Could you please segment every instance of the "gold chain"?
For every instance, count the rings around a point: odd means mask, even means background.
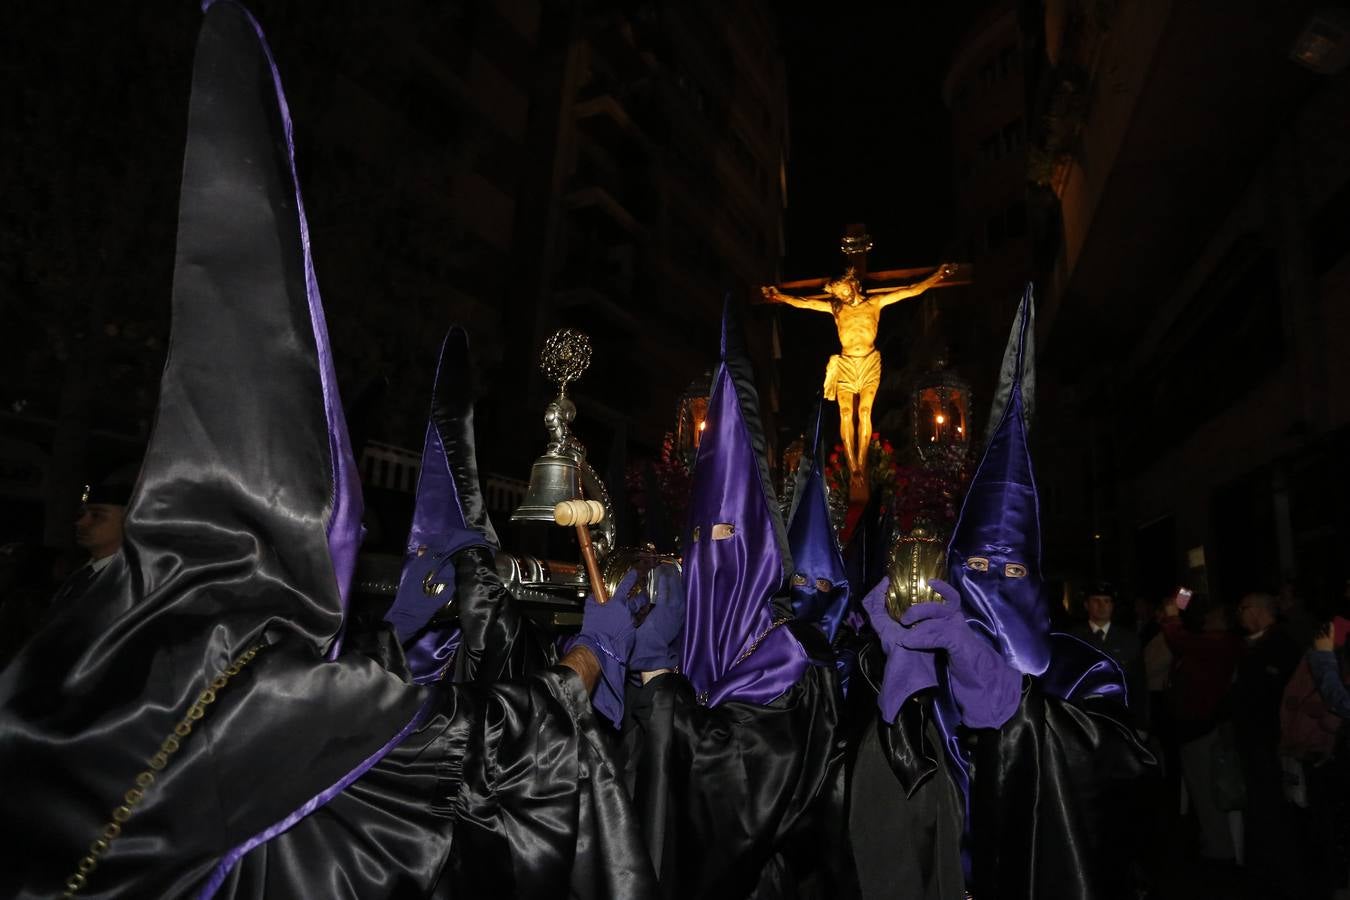
[[[786,616],[776,620],[745,649],[732,664],[730,668],[734,667],[746,659],[755,652],[763,641],[776,629],[792,620],[792,616]]]
[[[728,666],[729,670],[745,660],[756,651],[764,640],[776,629],[793,620],[793,616],[786,616],[773,621],[767,629],[753,640],[749,646]],[[706,705],[709,697],[709,691],[703,691],[696,694],[696,701],[701,705]]]
[[[204,717],[207,707],[215,702],[217,695],[257,654],[264,645],[258,644],[248,649],[213,679],[208,687],[201,692],[184,717],[161,744],[159,749],[149,760],[146,768],[135,777],[133,786],[123,795],[123,804],[117,807],[71,875],[66,880],[63,898],[72,898],[83,888],[114,840],[122,833],[123,827],[144,797],[147,791],[193,729],[194,725]]]

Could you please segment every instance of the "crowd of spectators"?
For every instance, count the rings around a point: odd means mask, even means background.
[[[1109,586],[1093,587],[1083,599],[1084,618],[1072,632],[1115,658],[1126,676],[1136,726],[1160,759],[1159,776],[1136,828],[1159,830],[1163,842],[1181,843],[1189,860],[1215,872],[1234,871],[1249,896],[1272,900],[1350,897],[1350,729],[1342,724],[1350,715],[1350,662],[1345,639],[1350,627],[1350,581],[1306,599],[1295,583],[1289,582],[1276,594],[1253,590],[1227,603],[1180,589],[1157,601],[1137,600],[1132,615],[1117,616],[1116,598]],[[1160,809],[1175,811],[1175,815],[1151,815]]]

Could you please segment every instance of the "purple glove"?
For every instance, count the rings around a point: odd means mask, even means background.
[[[674,566],[662,565],[655,568],[656,586],[656,599],[650,600],[645,592],[640,592],[631,604],[634,614],[640,617],[647,606],[651,607],[637,628],[636,641],[629,663],[631,670],[642,672],[675,668],[679,663],[680,644],[683,630],[685,603],[683,581]]]
[[[1019,706],[1022,680],[1020,673],[1009,665],[999,652],[978,636],[963,616],[959,591],[945,582],[935,579],[929,582],[929,587],[943,598],[944,603],[922,603],[911,606],[901,619],[902,631],[899,637],[900,644],[912,650],[945,650],[948,655],[948,682],[964,723],[971,728],[999,728],[1010,718]]]
[[[586,597],[581,631],[566,643],[564,653],[581,644],[591,649],[600,665],[601,675],[592,698],[593,707],[612,721],[617,727],[622,723],[624,705],[623,699],[629,659],[635,644],[636,630],[627,598],[637,585],[638,573],[631,570],[622,580],[610,600],[602,606],[592,594]]]
[[[937,686],[935,658],[933,653],[908,649],[902,642],[906,629],[891,617],[886,606],[886,594],[890,583],[888,579],[880,582],[861,602],[887,656],[881,691],[877,697],[878,706],[886,723],[893,723],[903,703],[916,692]]]

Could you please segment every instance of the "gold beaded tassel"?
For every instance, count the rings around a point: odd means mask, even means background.
[[[195,724],[204,717],[207,707],[216,701],[217,695],[258,653],[263,645],[259,644],[249,648],[213,679],[208,687],[201,692],[182,720],[177,723],[147,764],[147,768],[136,775],[133,786],[124,794],[122,804],[113,811],[110,819],[89,847],[88,853],[80,860],[75,871],[65,881],[64,899],[73,897],[83,888],[114,840],[122,833],[123,825],[128,821],[159,773],[166,768],[172,756],[180,749],[181,743],[192,731]]]

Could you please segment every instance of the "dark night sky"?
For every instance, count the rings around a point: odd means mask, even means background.
[[[789,84],[791,143],[788,195],[786,277],[790,279],[836,274],[842,261],[836,246],[844,225],[858,220],[867,224],[876,244],[871,257],[871,269],[935,264],[948,237],[950,200],[949,120],[939,92],[952,47],[977,3],[970,1],[947,4],[904,0],[886,3],[792,5],[779,13]]]
[[[17,320],[8,316],[16,352],[6,352],[0,375],[9,386],[3,401],[49,393],[67,363],[58,334],[98,328],[111,314],[143,321],[134,343],[126,326],[107,352],[125,355],[126,385],[95,404],[125,428],[134,416],[144,429],[162,348],[163,316],[172,264],[174,214],[193,42],[199,16],[194,2],[156,0],[134,9],[64,3],[25,5],[10,23],[15,34],[41,35],[0,60],[0,70],[22,90],[10,93],[5,120],[20,126],[8,132],[0,181],[12,220],[0,259],[0,280],[10,296],[30,298]],[[839,270],[838,237],[847,222],[865,221],[874,237],[873,268],[936,264],[947,239],[950,201],[949,124],[939,93],[950,50],[977,0],[948,5],[902,0],[888,3],[777,5],[789,82],[791,139],[785,275],[789,278],[833,274]],[[785,351],[800,358],[801,386],[784,384],[785,397],[811,397],[834,332],[812,316],[783,314]],[[279,29],[273,41],[286,77],[323,78],[323,72],[296,72],[300,55]],[[304,9],[260,0],[256,7]]]
[[[983,3],[973,0],[948,4],[903,0],[893,3],[813,4],[781,9],[779,19],[789,83],[790,151],[784,279],[839,275],[843,262],[837,246],[845,224],[865,223],[875,243],[868,262],[872,270],[937,265],[949,240],[952,187],[949,116],[940,94],[952,48]],[[828,355],[837,351],[837,338],[828,320],[818,314],[783,308],[778,318],[785,363],[780,367],[782,407],[779,422],[784,440],[804,431],[812,412]],[[912,315],[898,307],[882,318],[877,343],[888,367],[904,366]]]

